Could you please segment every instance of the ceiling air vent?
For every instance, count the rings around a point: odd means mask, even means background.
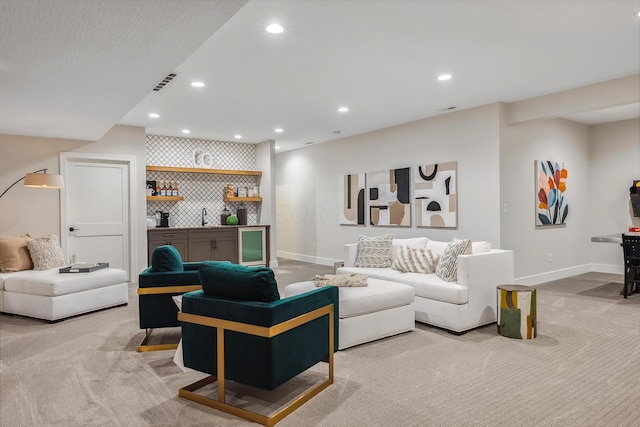
[[[159,91],[162,89],[178,75],[174,73],[170,73],[172,74],[168,74],[153,90],[155,91]]]

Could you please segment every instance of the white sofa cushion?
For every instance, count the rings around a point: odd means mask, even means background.
[[[1,292],[4,288],[4,284],[5,280],[13,274],[15,273],[0,273],[0,290]]]
[[[393,280],[397,282],[409,285],[413,287],[417,298],[425,298],[455,304],[466,304],[468,301],[468,296],[467,287],[454,282],[445,281],[433,274],[411,273],[403,273],[398,276],[394,276]]]
[[[432,250],[433,252],[437,254],[441,257],[443,255],[446,248],[449,243],[450,242],[438,241],[429,239],[425,247],[428,249]]]
[[[486,241],[474,241],[476,242],[472,242],[472,254],[485,253],[491,252],[492,247],[490,243]]]
[[[414,290],[412,286],[394,282],[369,278],[367,287],[339,287],[339,318],[346,318],[363,315],[406,305],[412,304],[415,298]],[[292,284],[285,287],[284,296],[288,297],[309,291],[317,288],[312,281],[306,281]]]
[[[127,282],[126,272],[122,270],[113,268],[107,268],[88,273],[59,273],[57,268],[41,271],[27,270],[14,273],[4,280],[4,287],[6,292],[10,292],[46,296],[56,296],[74,293],[91,289],[95,289]]]

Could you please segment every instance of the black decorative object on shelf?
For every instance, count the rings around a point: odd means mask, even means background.
[[[630,188],[630,199],[634,217],[640,217],[640,188],[639,186],[640,180],[633,180],[633,184]]]

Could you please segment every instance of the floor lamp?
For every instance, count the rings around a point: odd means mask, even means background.
[[[64,181],[62,176],[58,174],[47,174],[47,168],[36,171],[32,173],[28,173],[23,177],[16,181],[0,194],[0,198],[14,186],[24,179],[24,185],[26,187],[38,188],[57,189],[64,188]]]

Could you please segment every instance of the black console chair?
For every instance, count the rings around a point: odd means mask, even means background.
[[[634,286],[635,288],[635,292],[640,292],[640,235],[622,234],[622,243],[624,259],[624,279],[623,294],[624,298],[627,298],[628,294],[634,292]]]

